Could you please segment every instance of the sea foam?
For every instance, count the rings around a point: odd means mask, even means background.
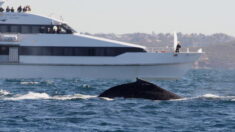
[[[21,94],[16,95],[13,97],[6,98],[3,100],[30,100],[45,99],[50,99],[50,96],[48,94],[44,93],[39,93],[29,92],[28,94],[20,95]]]
[[[56,96],[51,97],[51,99],[60,100],[66,100],[81,99],[88,99],[95,98],[98,96],[86,95],[80,94],[76,94],[74,95],[70,95]]]
[[[214,99],[218,98],[221,98],[223,96],[220,96],[212,94],[206,94],[200,97],[207,98],[216,98]]]
[[[51,96],[46,93],[42,93],[28,92],[30,93],[19,95],[21,94],[16,95],[12,97],[8,97],[3,99],[6,100],[15,100],[13,101],[22,100],[44,100],[42,99],[47,100],[65,100],[80,99],[88,99],[97,97],[98,96],[85,95],[81,94],[69,95],[63,95]]]
[[[214,99],[224,100],[235,101],[235,96],[222,96],[211,94],[206,94],[198,98]]]
[[[9,95],[11,93],[8,91],[0,89],[0,95]]]
[[[20,82],[20,84],[25,85],[32,85],[39,84],[39,82],[35,82],[31,81],[32,82]]]

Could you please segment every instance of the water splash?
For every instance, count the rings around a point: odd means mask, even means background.
[[[8,91],[0,89],[0,95],[9,95],[11,93]]]
[[[180,99],[173,99],[169,101],[183,101],[188,100],[193,98],[182,98]]]
[[[51,97],[51,99],[60,100],[66,100],[81,99],[88,99],[95,98],[98,96],[86,95],[80,94],[77,94],[73,95],[69,95],[59,96],[55,96]]]
[[[191,97],[179,99],[169,100],[172,101],[185,101],[190,100],[201,99],[214,100],[212,99],[220,100],[224,100],[235,101],[235,96],[221,96],[209,93],[207,94],[203,94],[205,95],[195,97]]]
[[[15,100],[13,101],[22,100],[30,100],[45,99],[50,99],[50,96],[48,94],[44,93],[38,93],[30,92],[27,94],[21,95],[17,95],[13,97],[6,98],[3,100]]]
[[[101,97],[101,99],[103,99],[107,101],[113,101],[115,99],[105,97]]]
[[[215,98],[224,99],[235,99],[235,96],[222,96],[211,94],[206,94],[201,97],[210,98],[214,98],[217,99]]]
[[[21,85],[35,85],[40,83],[41,82],[36,82],[30,81],[32,82],[20,82]]]
[[[202,96],[196,98],[201,98],[213,100],[221,100],[234,101],[235,100],[235,96],[223,96],[212,94],[209,93],[209,94],[202,95]]]
[[[204,98],[208,98],[217,99],[223,97],[221,96],[220,96],[212,94],[206,94],[200,97]]]
[[[95,98],[98,96],[85,95],[81,94],[69,95],[53,96],[51,96],[46,93],[41,93],[29,92],[29,93],[21,95],[16,95],[12,97],[8,97],[3,99],[6,100],[11,100],[15,101],[22,100],[44,100],[42,99],[47,100],[65,100],[80,99],[86,99]]]

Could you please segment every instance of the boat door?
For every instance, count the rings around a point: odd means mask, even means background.
[[[19,61],[19,47],[9,47],[9,62],[12,63],[18,63]]]

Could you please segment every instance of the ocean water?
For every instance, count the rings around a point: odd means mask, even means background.
[[[97,98],[99,94],[110,87],[129,82],[133,82],[133,80],[92,80],[70,79],[10,79],[0,80],[0,132],[15,132],[59,131],[68,132],[72,131],[87,132],[171,132],[194,132],[198,131],[221,132],[235,132],[235,70],[191,70],[182,80],[174,81],[150,81],[185,98],[180,100],[160,101],[156,101],[141,99],[127,99],[119,98],[115,99]]]

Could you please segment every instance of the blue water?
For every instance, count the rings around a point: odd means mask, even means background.
[[[129,80],[100,80],[60,79],[12,79],[0,80],[0,132],[17,131],[21,132],[44,131],[62,131],[101,132],[105,131],[110,132],[164,132],[183,132],[207,131],[216,132],[235,132],[235,71],[231,70],[218,71],[216,70],[192,70],[182,80],[176,81],[151,81],[154,83],[173,92],[185,97],[183,100],[161,101],[156,101],[141,99],[126,99],[120,98],[115,100],[96,98],[101,92],[113,86],[133,81]]]

